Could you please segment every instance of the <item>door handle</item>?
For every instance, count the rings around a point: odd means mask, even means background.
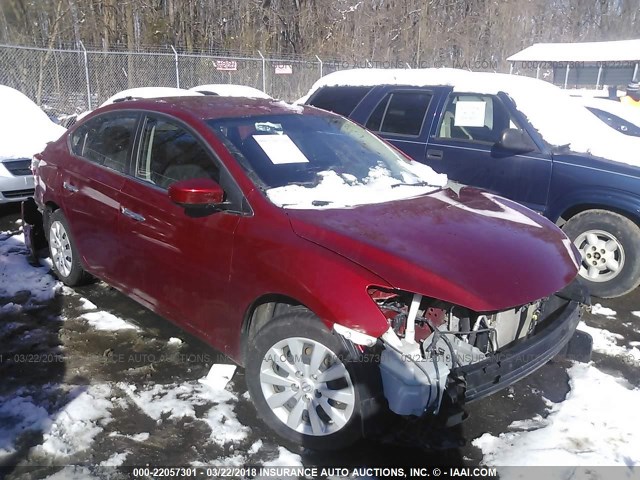
[[[73,185],[67,182],[63,182],[63,187],[64,189],[73,193],[78,192],[79,189]]]
[[[126,216],[134,220],[141,222],[145,221],[145,217],[124,207],[121,207],[121,213]]]
[[[427,149],[426,155],[427,159],[440,160],[443,158],[443,152],[442,150],[432,149]]]

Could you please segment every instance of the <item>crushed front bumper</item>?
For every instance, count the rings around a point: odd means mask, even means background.
[[[528,338],[517,342],[512,346],[480,362],[452,369],[449,376],[448,394],[455,403],[468,403],[487,396],[507,387],[532,373],[541,367],[554,357],[563,352],[584,361],[590,359],[592,340],[582,332],[575,332],[580,319],[581,304],[575,300],[565,300],[558,309],[551,313],[544,323],[544,327]]]
[[[589,303],[589,298],[583,286],[578,282],[574,282],[562,291],[544,300],[540,305],[537,321],[531,333],[519,340],[514,341],[495,353],[473,362],[453,362],[445,355],[427,357],[417,344],[400,341],[391,329],[381,338],[384,348],[381,355],[380,368],[384,393],[391,410],[400,415],[416,415],[435,414],[441,417],[462,418],[464,404],[483,398],[509,386],[537,370],[554,357],[561,355],[580,361],[590,361],[592,340],[589,335],[576,329],[581,317],[582,306]],[[458,351],[459,345],[453,347],[449,345],[450,349]]]

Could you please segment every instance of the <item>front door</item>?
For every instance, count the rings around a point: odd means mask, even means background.
[[[121,248],[124,252],[119,270],[125,273],[128,293],[146,306],[180,324],[203,333],[215,344],[211,335],[214,323],[219,330],[228,316],[226,302],[233,249],[233,236],[240,217],[237,213],[219,211],[202,216],[188,212],[170,200],[167,189],[175,181],[196,178],[212,178],[220,183],[220,164],[200,140],[182,124],[161,117],[147,116],[143,125],[139,150],[131,177],[127,179],[122,189],[120,218]]]
[[[508,106],[500,97],[492,95],[461,93],[454,92],[449,95],[439,120],[434,125],[430,134],[424,161],[437,171],[448,175],[451,179],[466,185],[475,186],[514,200],[538,211],[544,211],[547,200],[552,168],[552,162],[547,154],[537,151],[521,154],[516,154],[499,146],[499,142],[505,129],[510,128],[524,131],[521,124],[510,111]]]

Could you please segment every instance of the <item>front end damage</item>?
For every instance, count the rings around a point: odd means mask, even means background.
[[[591,338],[583,332],[575,332],[581,316],[581,306],[589,302],[587,292],[578,282],[574,282],[561,292],[544,299],[504,311],[492,312],[475,312],[470,309],[411,293],[374,288],[368,291],[388,320],[390,328],[377,342],[382,348],[379,364],[385,396],[392,411],[400,415],[412,415],[439,414],[445,407],[449,412],[451,424],[462,418],[462,405],[489,395],[514,383],[538,369],[556,355],[563,353],[587,362],[591,353]],[[371,346],[371,340],[351,333],[351,342]],[[345,337],[350,333],[335,329]]]

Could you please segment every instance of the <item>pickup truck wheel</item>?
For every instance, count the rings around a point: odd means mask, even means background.
[[[337,334],[329,332],[319,319],[308,311],[288,313],[273,320],[258,332],[248,350],[246,366],[246,380],[250,395],[260,417],[272,430],[289,443],[319,450],[333,450],[348,446],[362,437],[363,422],[371,420],[378,409],[370,406],[376,403],[375,397],[382,391],[377,363],[364,363],[357,360]]]
[[[80,262],[80,258],[70,233],[67,220],[61,210],[56,210],[51,215],[49,219],[47,237],[48,235],[49,250],[54,270],[57,276],[65,285],[72,286],[76,286],[86,283],[90,277],[84,270]]]
[[[568,220],[564,227],[565,232],[573,242],[582,255],[582,261],[579,273],[591,294],[598,297],[607,298],[617,297],[630,292],[640,284],[640,228],[629,219],[619,214],[604,210],[590,210],[580,213]]]

